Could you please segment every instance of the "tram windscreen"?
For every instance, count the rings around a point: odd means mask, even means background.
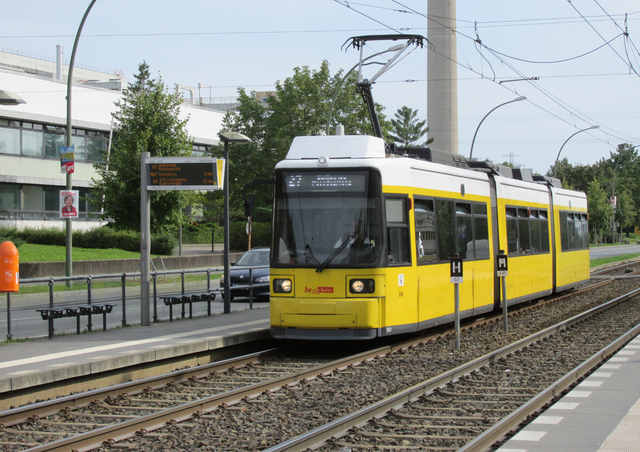
[[[276,266],[318,267],[324,264],[328,267],[374,266],[380,261],[383,242],[382,231],[381,187],[379,174],[375,171],[361,170],[341,171],[321,171],[279,172],[276,176],[276,192],[273,241],[272,246],[272,264]]]

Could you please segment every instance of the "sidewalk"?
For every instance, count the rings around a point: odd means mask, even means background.
[[[214,250],[213,252],[211,244],[182,244],[182,254],[180,254],[180,248],[176,247],[173,251],[173,256],[192,256],[196,255],[217,254],[222,254],[224,251],[224,244],[214,244]]]

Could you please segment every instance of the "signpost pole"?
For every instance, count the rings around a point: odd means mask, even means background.
[[[499,254],[497,257],[497,276],[501,278],[502,292],[503,321],[504,325],[504,329],[505,333],[508,333],[508,310],[507,301],[506,280],[506,276],[508,276],[508,260],[507,256],[503,250],[499,250]]]
[[[455,334],[456,350],[460,350],[460,315],[459,292],[459,283],[454,283],[455,301]]]
[[[504,329],[505,333],[509,333],[508,318],[507,295],[506,286],[506,278],[507,277],[503,276],[501,277],[502,287],[503,312],[503,319]]]
[[[450,261],[450,271],[451,281],[454,285],[454,302],[455,308],[454,317],[456,350],[460,350],[460,312],[459,289],[459,284],[463,282],[463,262],[458,253],[449,255]]]
[[[147,188],[147,180],[146,161],[150,156],[150,152],[143,152],[141,155],[141,219],[141,261],[140,265],[141,273],[141,326],[150,326],[150,194]]]

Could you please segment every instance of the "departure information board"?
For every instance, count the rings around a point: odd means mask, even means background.
[[[222,180],[223,165],[224,161],[213,158],[179,158],[166,157],[162,158],[151,158],[146,160],[147,190],[216,190],[222,188],[222,184],[218,182]]]

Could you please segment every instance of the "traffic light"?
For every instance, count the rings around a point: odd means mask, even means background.
[[[247,194],[243,204],[245,209],[244,216],[248,218],[248,217],[252,216],[253,206],[254,208],[255,197],[256,195],[252,193],[248,194]]]

